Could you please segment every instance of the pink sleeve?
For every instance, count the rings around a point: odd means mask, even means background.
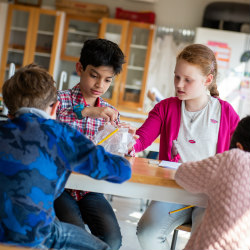
[[[134,146],[135,152],[139,152],[142,151],[152,144],[157,137],[159,136],[163,122],[162,119],[163,115],[161,114],[160,107],[160,103],[156,104],[154,108],[150,112],[148,116],[148,117],[144,123],[136,132],[137,135],[139,135],[139,139],[137,139],[136,143]]]
[[[194,193],[206,193],[206,192],[210,185],[211,181],[216,174],[216,170],[217,170],[220,164],[222,158],[224,157],[223,154],[218,154],[214,156],[200,161],[183,163],[184,164],[180,165],[175,175],[175,179],[178,184],[188,191]]]

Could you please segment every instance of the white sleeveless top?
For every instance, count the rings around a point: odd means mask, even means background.
[[[181,158],[179,162],[196,161],[201,160],[216,154],[217,145],[221,113],[221,106],[219,102],[216,98],[209,96],[209,100],[206,106],[202,110],[194,112],[190,112],[186,110],[184,101],[182,101],[181,112],[181,119],[180,128],[177,140],[173,141],[172,155],[175,156],[178,152]]]

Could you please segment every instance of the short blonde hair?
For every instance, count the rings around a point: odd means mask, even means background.
[[[40,109],[44,110],[52,103],[56,102],[57,98],[57,92],[56,88],[54,84],[55,82],[53,78],[46,70],[35,64],[30,64],[20,69],[8,80],[4,83],[2,91],[3,96],[3,100],[9,111],[9,115],[15,115],[18,109],[22,107],[31,107]]]

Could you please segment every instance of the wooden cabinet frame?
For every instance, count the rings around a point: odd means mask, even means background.
[[[75,62],[79,60],[80,54],[79,57],[70,56],[66,55],[66,48],[67,40],[69,29],[69,24],[71,20],[75,20],[87,22],[94,23],[98,23],[99,20],[95,18],[86,17],[82,16],[67,14],[66,17],[65,22],[65,26],[64,24],[65,29],[63,35],[62,47],[61,54],[61,59],[63,60]]]
[[[123,69],[120,75],[117,76],[114,83],[114,88],[112,94],[112,99],[105,99],[112,105],[113,105],[119,109],[126,109],[142,111],[144,102],[144,97],[145,95],[147,78],[149,66],[150,56],[152,48],[153,38],[154,36],[155,26],[151,24],[132,22],[126,20],[106,18],[103,18],[101,24],[99,38],[105,38],[105,36],[108,24],[113,24],[121,26],[121,38],[119,46],[125,54],[125,58],[126,62],[123,66]],[[128,63],[130,59],[130,46],[132,42],[132,38],[133,30],[135,27],[149,30],[149,34],[147,46],[147,50],[144,67],[143,79],[142,79],[139,102],[124,101],[124,97],[125,93],[127,77],[128,67]]]
[[[39,24],[39,19],[41,14],[49,15],[56,17],[54,26],[52,44],[50,56],[49,69],[48,68],[49,73],[53,75],[55,63],[56,54],[59,32],[59,28],[62,16],[61,11],[47,10],[34,7],[19,5],[9,4],[5,32],[5,36],[3,44],[3,50],[1,62],[0,81],[0,87],[2,87],[4,80],[6,68],[8,57],[8,51],[11,31],[13,14],[14,11],[23,11],[29,13],[29,16],[24,48],[22,66],[24,66],[33,62],[35,57],[37,37]]]

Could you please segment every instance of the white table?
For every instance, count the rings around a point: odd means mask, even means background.
[[[67,182],[65,187],[73,189],[97,192],[103,193],[134,198],[142,198],[146,199],[170,202],[188,205],[193,205],[205,207],[207,199],[205,195],[199,194],[193,194],[188,192],[183,189],[175,182],[174,177],[175,170],[160,167],[149,163],[149,159],[141,158],[126,158],[131,162],[132,168],[132,176],[130,180],[121,184],[116,184],[100,180],[96,180],[82,174],[72,173]]]

